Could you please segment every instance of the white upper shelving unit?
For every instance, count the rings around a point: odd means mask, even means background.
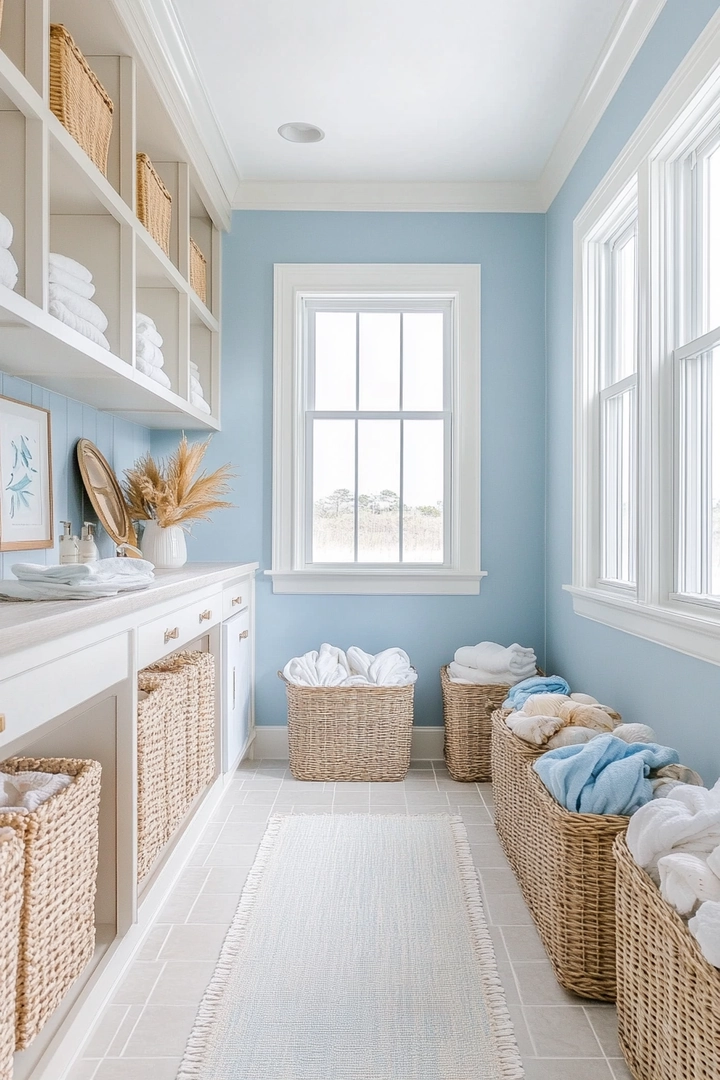
[[[21,272],[14,292],[0,285],[0,369],[151,428],[220,429],[220,211],[212,204],[183,143],[146,70],[112,0],[5,0],[0,33],[0,210],[13,222],[15,233],[12,250]],[[114,116],[107,177],[99,170],[49,109],[48,47],[50,23],[64,23],[114,101]],[[49,314],[47,296],[48,252],[59,251],[89,266],[97,290],[94,299],[108,316],[109,353]],[[135,153],[147,152],[174,199],[169,258],[136,217]],[[136,368],[134,324],[136,310],[151,315],[164,339],[165,369],[173,388],[166,389]],[[207,259],[208,298],[205,304],[189,284],[189,243],[191,235]],[[195,361],[212,416],[196,408],[190,401],[190,362]]]

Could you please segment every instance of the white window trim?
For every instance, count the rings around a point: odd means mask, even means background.
[[[692,123],[720,100],[720,13],[714,16],[574,223],[574,362],[573,579],[565,588],[571,595],[576,614],[720,666],[720,603],[680,599],[674,591],[675,516],[673,506],[673,441],[666,436],[673,428],[672,360],[675,311],[672,260],[663,257],[672,238],[668,233],[666,200],[672,168]],[[638,269],[639,273],[638,456],[637,590],[635,595],[599,582],[593,574],[598,539],[595,473],[600,461],[592,455],[596,431],[586,407],[594,373],[587,368],[590,292],[585,275],[585,241],[603,216],[637,178],[639,213]]]
[[[426,594],[469,595],[478,594],[484,572],[480,568],[480,266],[468,264],[275,264],[274,273],[273,496],[273,547],[271,576],[275,593],[312,594]],[[433,296],[454,301],[454,339],[456,343],[452,400],[453,405],[452,554],[449,566],[435,568],[313,568],[302,565],[300,537],[303,529],[303,508],[296,503],[295,492],[303,490],[304,452],[302,436],[304,406],[301,381],[297,377],[301,364],[302,307],[307,298],[390,294],[410,298]]]

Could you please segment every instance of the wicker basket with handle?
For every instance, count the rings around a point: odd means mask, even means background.
[[[107,175],[107,163],[113,120],[113,102],[65,27],[60,24],[52,24],[50,28],[50,60],[49,103],[52,111],[103,174]]]
[[[633,1076],[639,1080],[716,1080],[720,1075],[720,971],[708,963],[684,921],[665,901],[647,873],[635,863],[623,835],[615,841],[617,934],[617,1005],[619,1042]]]
[[[413,719],[414,684],[403,686],[304,687],[289,682],[278,672],[286,686],[288,707],[289,764],[292,775],[301,780],[390,782],[403,780],[409,768]]]
[[[67,991],[93,957],[95,943],[95,899],[98,857],[98,825],[101,767],[99,762],[75,759],[16,757],[0,763],[0,771],[11,774],[26,771],[67,774],[73,778],[70,785],[44,802],[30,814],[0,813],[0,827],[8,825],[17,831],[24,844],[24,894],[21,918],[16,1007],[16,1050],[25,1049],[42,1028]]]
[[[586,998],[613,1001],[616,993],[615,956],[615,868],[611,850],[616,837],[627,828],[628,817],[570,813],[553,799],[531,766],[540,753],[514,735],[504,722],[508,711],[498,710],[492,718],[492,761],[495,822],[499,837],[516,875],[560,985]]]
[[[137,217],[169,258],[170,252],[170,239],[172,215],[172,197],[147,154],[138,152],[136,159]]]
[[[207,305],[207,263],[206,258],[194,239],[190,238],[190,254],[189,258],[190,274],[190,283],[192,288],[203,302]]]
[[[184,673],[188,680],[187,701],[185,720],[186,758],[187,763],[185,786],[187,806],[200,791],[213,780],[215,773],[215,661],[212,653],[196,650],[186,650],[174,653],[144,670],[149,673],[163,672]]]
[[[0,1080],[12,1080],[15,1043],[15,1011],[21,911],[23,896],[24,849],[22,839],[14,829],[2,828],[0,832]]]

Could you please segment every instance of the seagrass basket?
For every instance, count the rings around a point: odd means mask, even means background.
[[[720,971],[708,963],[684,921],[663,899],[657,887],[645,871],[634,862],[623,836],[618,836],[613,851],[616,865],[617,955],[617,1006],[619,1042],[635,1080],[716,1080],[720,1075]]]
[[[196,650],[185,650],[171,655],[145,669],[149,673],[168,673],[183,674],[187,680],[185,715],[186,768],[185,781],[186,809],[199,792],[213,781],[215,774],[215,661],[212,653]]]
[[[33,813],[0,813],[0,827],[8,825],[16,830],[24,845],[24,893],[21,917],[17,984],[15,1046],[17,1050],[25,1049],[42,1028],[67,991],[93,957],[95,943],[95,901],[98,855],[98,826],[101,768],[99,762],[75,759],[16,757],[0,763],[0,771],[11,774],[26,771],[67,774],[74,778],[69,786],[44,802]]]
[[[202,301],[207,305],[207,261],[198,244],[190,237],[190,254],[189,258],[190,274],[190,285]]]
[[[60,24],[51,24],[50,29],[50,58],[49,103],[52,111],[103,174],[107,175],[107,159],[112,130],[113,102],[65,27]]]
[[[170,239],[172,212],[172,197],[147,154],[139,152],[136,156],[136,189],[137,217],[169,258],[170,252]]]
[[[0,1080],[11,1080],[13,1071],[13,1058],[15,1047],[15,1011],[21,911],[23,896],[23,875],[24,851],[22,839],[14,829],[2,828],[0,832]]]
[[[504,721],[508,711],[497,710],[492,718],[492,765],[496,829],[535,922],[559,983],[566,989],[584,997],[613,1002],[616,993],[615,954],[615,869],[611,851],[616,837],[627,828],[627,816],[570,813],[553,799],[531,766],[540,753],[515,736]]]
[[[293,776],[298,780],[389,782],[403,780],[409,768],[413,719],[414,686],[301,687],[289,682],[278,672],[286,687],[288,708],[289,767]]]
[[[0,30],[1,32],[2,24],[3,8],[4,4],[4,0],[0,0]]]

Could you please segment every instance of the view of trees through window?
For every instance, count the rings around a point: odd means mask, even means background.
[[[397,562],[399,558],[400,500],[398,493],[387,488],[376,493],[360,494],[358,498],[358,540],[362,542],[364,562]],[[347,488],[340,488],[314,503],[314,557],[318,562],[335,562],[345,558],[345,553],[354,550],[355,532],[355,502],[353,492]],[[436,562],[442,558],[443,542],[443,524],[442,501],[431,505],[403,506],[402,524],[404,561],[423,562]]]

